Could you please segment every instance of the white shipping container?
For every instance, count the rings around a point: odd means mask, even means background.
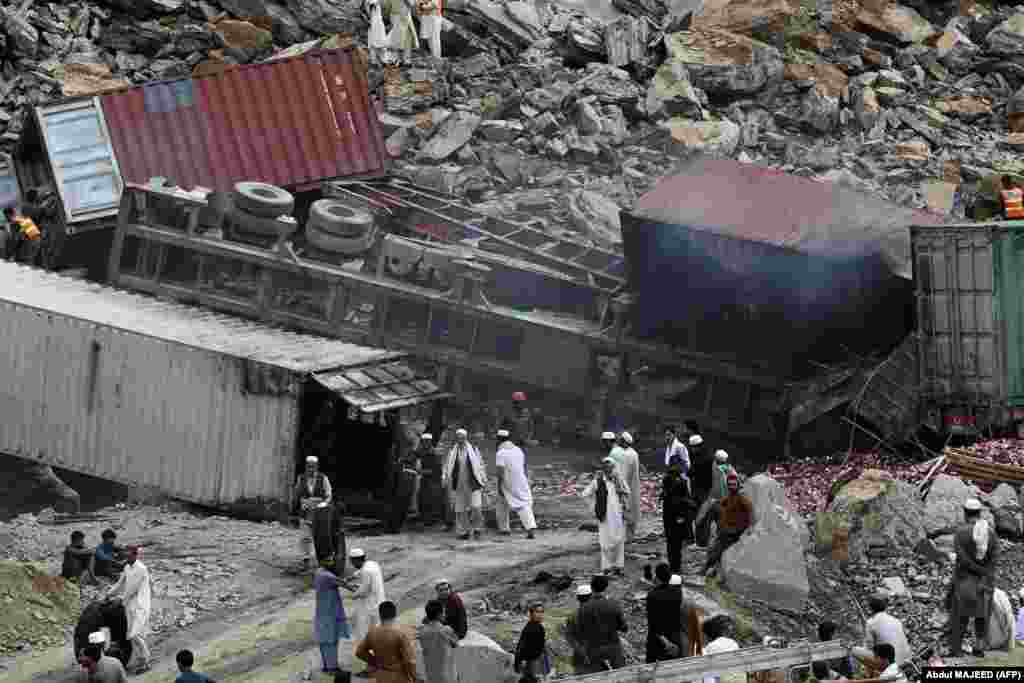
[[[398,353],[302,334],[125,292],[0,260],[0,452],[120,482],[154,487],[184,500],[221,507],[242,507],[276,513],[287,504],[302,453],[298,453],[300,415],[309,387],[325,387],[340,396],[355,412],[371,413],[442,397],[435,383],[415,376]]]

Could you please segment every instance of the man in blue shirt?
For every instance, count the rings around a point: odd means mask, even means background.
[[[116,534],[112,529],[105,529],[101,535],[102,542],[96,547],[94,567],[94,575],[115,578],[123,568],[124,564],[120,557],[124,549],[115,544]]]
[[[176,659],[180,672],[176,678],[174,683],[212,683],[207,675],[191,671],[194,664],[194,654],[188,649],[177,652]]]

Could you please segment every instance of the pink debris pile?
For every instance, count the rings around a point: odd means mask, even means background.
[[[818,463],[807,460],[790,463],[777,463],[768,467],[767,472],[784,485],[789,501],[799,513],[807,515],[824,509],[834,482],[855,480],[866,469],[881,469],[890,473],[898,480],[914,483],[919,482],[929,473],[932,463],[909,463],[883,464],[879,453],[853,453],[844,467],[841,457],[830,463]],[[1015,439],[997,439],[978,443],[962,449],[979,458],[1002,464],[1024,466],[1024,441]]]

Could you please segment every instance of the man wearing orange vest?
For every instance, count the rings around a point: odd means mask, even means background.
[[[14,249],[9,251],[20,263],[34,264],[41,244],[41,233],[38,227],[32,219],[16,213],[14,207],[8,207],[3,211],[13,233]]]
[[[1002,189],[1000,193],[1005,213],[1006,220],[1013,220],[1024,219],[1024,192],[1021,188],[1019,183],[1007,175],[1002,178]]]

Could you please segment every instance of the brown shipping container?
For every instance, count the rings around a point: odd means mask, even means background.
[[[3,376],[0,451],[75,471],[130,484],[150,486],[187,501],[277,516],[289,500],[299,458],[301,413],[311,406],[309,396],[338,395],[354,414],[367,414],[442,397],[433,382],[413,380],[403,354],[307,335],[104,287],[7,262],[0,262],[0,372]]]

